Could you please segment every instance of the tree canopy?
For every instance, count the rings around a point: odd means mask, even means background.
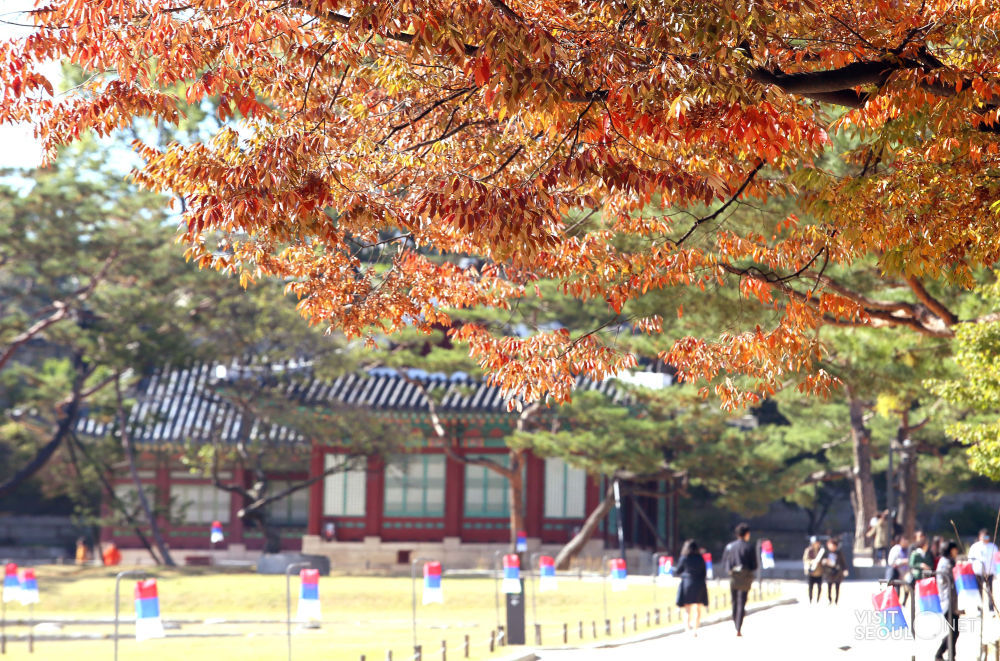
[[[963,319],[925,283],[939,278],[970,286],[976,269],[997,261],[1000,65],[995,39],[1000,9],[990,0],[917,0],[838,2],[830,0],[558,1],[363,2],[346,0],[155,0],[54,0],[28,14],[36,30],[26,40],[0,44],[0,122],[31,121],[50,154],[90,130],[106,135],[142,116],[176,125],[186,104],[215,103],[222,126],[209,139],[160,146],[135,142],[145,165],[134,175],[139,184],[181,197],[189,257],[206,267],[284,279],[307,319],[373,340],[410,324],[426,331],[450,325],[449,308],[512,306],[515,299],[535,296],[535,279],[553,279],[570,297],[601,302],[610,321],[575,335],[562,327],[513,338],[472,322],[449,328],[497,383],[528,398],[568,398],[578,373],[600,378],[634,365],[633,353],[615,343],[625,321],[628,331],[659,335],[665,310],[644,311],[639,299],[662,288],[725,285],[774,309],[767,322],[718,334],[662,341],[657,352],[689,380],[704,380],[730,405],[756,401],[801,373],[800,389],[823,392],[834,379],[820,368],[820,324],[897,326],[948,338]],[[829,274],[828,268],[866,259],[911,290],[913,300],[870,298]],[[791,215],[762,227],[731,228],[726,221],[738,206],[792,198],[809,221]],[[69,60],[89,72],[82,84],[57,97],[38,66],[49,59]],[[823,159],[845,137],[847,172],[830,172]]]
[[[929,381],[931,388],[961,411],[961,417],[947,427],[948,433],[967,445],[970,465],[975,471],[995,480],[1000,479],[1000,423],[997,413],[1000,408],[1000,327],[1000,320],[986,323],[962,326],[957,332],[955,358],[960,373],[954,378]],[[1000,299],[1000,285],[995,283],[980,288],[979,292],[986,300],[996,304]]]

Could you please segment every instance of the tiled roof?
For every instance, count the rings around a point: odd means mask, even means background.
[[[216,395],[213,386],[221,381],[285,374],[286,378],[281,381],[282,394],[302,406],[331,407],[355,406],[373,411],[429,412],[425,390],[435,398],[438,413],[445,416],[460,413],[507,414],[508,398],[497,388],[459,373],[450,375],[409,370],[406,376],[393,369],[374,369],[362,375],[346,374],[331,381],[317,379],[305,363],[274,365],[258,362],[252,365],[203,363],[181,368],[165,368],[141,379],[130,396],[136,401],[129,419],[133,441],[140,444],[172,444],[206,441],[214,436],[226,443],[234,442],[241,428],[242,414],[239,409]],[[250,438],[280,444],[298,444],[306,441],[296,430],[258,420],[251,422]],[[76,425],[77,434],[99,436],[111,432],[111,424],[84,414]],[[577,388],[600,391],[616,397],[613,381],[595,382],[581,377]]]

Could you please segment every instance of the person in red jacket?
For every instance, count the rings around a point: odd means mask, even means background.
[[[105,566],[115,566],[120,564],[122,559],[121,553],[115,543],[111,540],[105,547],[102,555]]]

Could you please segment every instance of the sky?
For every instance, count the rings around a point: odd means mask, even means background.
[[[29,168],[38,166],[41,162],[42,153],[39,141],[34,138],[32,128],[27,125],[13,125],[1,124],[0,130],[0,168]],[[32,8],[35,4],[30,0],[0,0],[0,28],[0,40],[22,38],[30,34],[32,29],[11,25],[11,23],[29,23],[30,21],[23,12]],[[58,65],[53,63],[50,77],[58,71]]]

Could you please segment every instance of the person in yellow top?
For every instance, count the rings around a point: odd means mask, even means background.
[[[91,559],[90,550],[84,538],[82,537],[77,539],[75,559],[77,565],[82,565],[89,564]]]
[[[804,551],[803,556],[803,569],[807,580],[808,586],[809,602],[812,603],[814,587],[816,591],[816,603],[819,603],[822,590],[822,581],[823,571],[821,562],[825,552],[824,548],[820,541],[816,536],[811,536],[809,544]]]

